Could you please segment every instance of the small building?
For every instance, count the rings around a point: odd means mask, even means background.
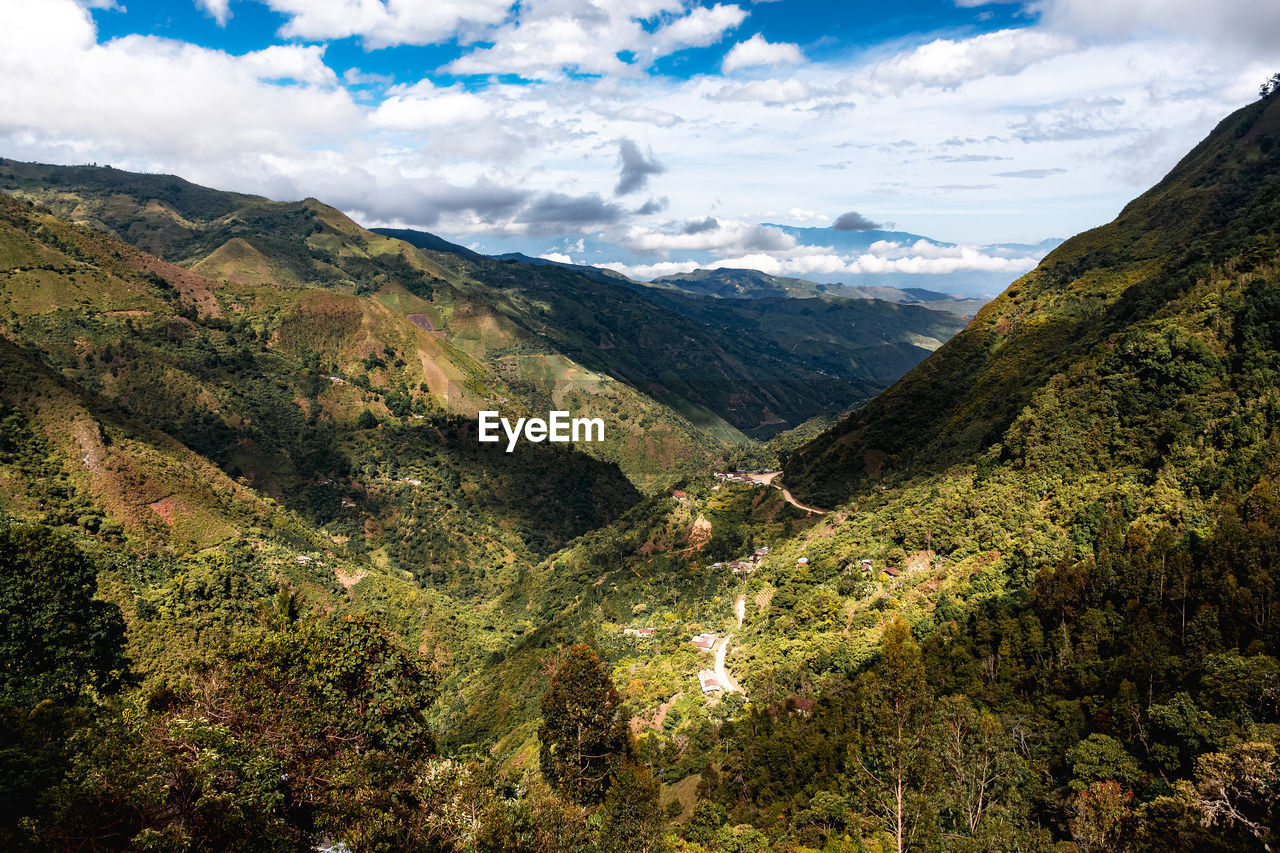
[[[697,648],[702,651],[710,651],[713,649],[717,639],[716,635],[712,633],[702,633],[694,637],[689,641]]]
[[[887,566],[882,569],[883,573],[892,578],[895,578],[899,576],[901,572],[901,570],[897,568],[889,566]]]
[[[629,636],[652,637],[654,633],[654,629],[650,627],[646,627],[642,628],[624,628],[623,634]]]
[[[754,562],[740,561],[736,561],[730,565],[734,574],[749,574],[753,572],[755,568]]]
[[[673,490],[671,494],[673,498],[680,502],[686,501],[688,497],[686,493],[680,490]]]
[[[796,564],[798,566],[807,566],[809,563],[809,559],[806,557],[801,557],[797,559]]]
[[[714,670],[699,670],[698,677],[703,694],[707,694],[724,689],[715,674]]]
[[[860,560],[861,567],[861,571],[865,573],[870,573],[872,570],[872,562],[870,558],[864,558]]]

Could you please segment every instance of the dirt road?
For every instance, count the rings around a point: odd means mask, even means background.
[[[807,512],[820,515],[827,514],[827,511],[805,505],[796,500],[789,491],[779,482],[775,482],[782,472],[775,471],[756,475],[752,475],[757,481],[763,484],[780,490],[785,500],[792,505]]]
[[[729,673],[725,667],[725,661],[729,643],[733,635],[730,634],[718,641],[714,647],[715,655],[715,662],[714,671],[717,679],[723,687],[725,692],[734,691],[745,694],[740,686]]]

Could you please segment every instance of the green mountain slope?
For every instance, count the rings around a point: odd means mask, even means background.
[[[1183,301],[1213,276],[1235,275],[1271,256],[1280,187],[1274,140],[1280,121],[1274,101],[1262,101],[1228,118],[1155,187],[1128,205],[1113,222],[1070,239],[980,312],[966,330],[869,405],[792,457],[785,476],[793,490],[829,507],[874,483],[945,469],[999,444],[1024,407],[1043,393],[1056,394],[1051,379],[1115,362],[1130,347],[1153,347],[1175,359],[1196,360],[1205,333],[1184,317],[1194,309]],[[1160,316],[1185,318],[1162,333],[1166,340],[1138,342],[1124,335],[1139,321],[1156,325]],[[1220,296],[1223,311],[1243,295],[1243,282]],[[1141,382],[1152,382],[1131,363],[1115,368]],[[1163,439],[1165,448],[1188,437],[1181,432]]]
[[[433,331],[481,363],[492,374],[529,378],[536,397],[556,396],[565,387],[589,401],[610,378],[620,384],[586,414],[605,416],[619,438],[613,447],[599,450],[641,484],[650,482],[657,472],[645,469],[639,447],[656,440],[666,462],[682,456],[706,461],[726,443],[742,443],[744,433],[762,438],[821,414],[869,399],[948,333],[948,323],[917,312],[886,312],[880,323],[902,328],[883,353],[850,339],[854,357],[832,359],[848,329],[833,325],[812,337],[770,324],[768,306],[737,307],[735,314],[756,314],[724,325],[706,320],[716,309],[710,304],[679,311],[651,297],[652,290],[600,271],[484,258],[420,232],[369,232],[315,200],[284,204],[242,195],[215,193],[170,176],[136,176],[110,169],[42,166],[0,160],[0,188],[34,200],[75,221],[106,230],[166,260],[236,289],[317,287],[374,298],[395,311],[422,316]],[[448,401],[450,410],[475,411],[475,399],[464,405]],[[260,289],[254,297],[260,304],[274,296]],[[648,421],[643,437],[635,421]]]
[[[422,577],[437,575],[470,585],[472,561],[482,552],[506,568],[536,559],[572,538],[613,518],[638,497],[613,465],[577,453],[525,444],[517,453],[481,452],[473,422],[447,413],[438,402],[443,396],[456,412],[504,385],[467,356],[378,302],[310,287],[272,294],[267,310],[253,310],[256,295],[180,270],[168,280],[169,266],[104,234],[77,227],[3,196],[0,217],[0,324],[6,335],[5,401],[28,427],[55,443],[52,464],[80,483],[96,511],[142,541],[186,552],[234,539],[263,524],[228,496],[248,494],[254,507],[267,497],[287,507],[332,538],[360,540],[381,559]],[[140,432],[146,446],[133,455],[121,437],[101,432],[110,414]],[[40,482],[15,475],[12,496]],[[20,500],[14,510],[35,511],[39,504]]]
[[[1280,93],[1239,111],[1115,222],[1066,243],[891,390],[810,442],[816,419],[776,440],[788,488],[833,510],[806,510],[776,486],[666,470],[666,487],[642,498],[610,463],[533,444],[512,455],[481,451],[466,411],[504,397],[528,408],[566,400],[594,383],[640,438],[682,420],[648,395],[716,398],[670,359],[661,389],[618,381],[663,331],[714,322],[681,294],[612,299],[597,313],[577,305],[603,283],[568,271],[427,251],[362,231],[322,207],[268,208],[273,230],[327,241],[290,259],[246,230],[173,264],[14,200],[0,199],[0,510],[75,532],[99,573],[99,595],[118,606],[144,687],[107,700],[84,692],[77,708],[0,704],[7,724],[4,783],[24,795],[0,831],[87,849],[86,837],[155,848],[271,832],[284,850],[335,838],[394,849],[442,846],[601,850],[625,818],[677,851],[900,849],[949,850],[1258,850],[1280,841]],[[573,645],[587,642],[604,662],[633,733],[610,799],[590,813],[547,788],[538,770],[540,701]],[[737,352],[716,342],[734,336],[780,345],[733,304],[721,335],[683,342],[735,378]],[[779,336],[823,332],[826,298],[779,301]],[[800,408],[809,390],[775,383],[771,399]],[[702,690],[708,670],[741,690]],[[795,364],[765,353],[764,370]],[[711,631],[713,651],[689,642]]]
[[[286,204],[200,188],[173,176],[136,176],[110,169],[41,166],[4,161],[0,166],[0,186],[88,226],[132,241],[167,258],[166,275],[178,282],[188,275],[219,297],[199,309],[253,325],[271,347],[315,369],[353,379],[363,376],[383,393],[377,401],[357,400],[337,387],[334,414],[353,419],[369,401],[382,413],[389,398],[401,417],[415,400],[422,406],[416,413],[443,412],[473,415],[482,408],[498,408],[515,417],[568,405],[578,414],[606,419],[605,443],[583,447],[601,459],[618,463],[635,483],[656,488],[673,466],[705,464],[729,442],[745,440],[729,423],[696,406],[688,406],[703,424],[700,428],[636,386],[573,362],[542,335],[520,325],[528,312],[541,310],[471,278],[467,261],[446,253],[423,252],[401,241],[366,231],[338,212],[313,200]]]
[[[453,708],[450,725],[469,736],[507,731],[498,751],[528,750],[534,707],[497,704],[497,698],[545,690],[539,666],[559,644],[590,636],[632,702],[640,752],[682,800],[702,800],[679,832],[688,840],[734,850],[728,829],[749,824],[775,844],[872,846],[906,818],[919,848],[990,850],[1107,846],[1116,849],[1246,850],[1277,842],[1280,634],[1280,97],[1270,97],[1231,116],[1163,181],[1109,225],[1069,241],[906,379],[830,432],[793,451],[784,479],[802,500],[814,494],[836,509],[820,516],[786,503],[780,490],[697,478],[682,486],[686,500],[652,499],[538,566],[508,600],[542,618]],[[745,694],[702,694],[697,677],[715,661],[688,641],[704,630],[732,637],[724,663]],[[764,543],[772,549],[747,576],[716,563],[745,556]],[[1228,800],[1238,817],[1219,817]]]

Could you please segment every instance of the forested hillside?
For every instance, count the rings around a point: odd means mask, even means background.
[[[1069,240],[892,388],[832,426],[810,420],[762,449],[742,433],[791,425],[823,397],[833,411],[855,403],[860,385],[832,376],[850,358],[824,314],[866,309],[820,298],[776,302],[777,329],[812,328],[808,367],[786,359],[768,332],[738,347],[752,309],[621,283],[607,305],[588,301],[608,279],[418,247],[361,229],[315,201],[286,205],[206,192],[158,175],[129,191],[130,177],[2,163],[0,181],[53,210],[0,198],[0,480],[0,642],[9,665],[1,677],[0,842],[17,850],[297,850],[339,840],[353,850],[1020,851],[1262,850],[1280,843],[1280,100],[1276,92],[1234,114],[1114,222]],[[500,400],[525,413],[552,403],[603,407],[622,440],[589,453],[529,443],[513,454],[479,449],[473,411]],[[737,461],[786,459],[782,480],[731,470]],[[734,420],[753,405],[778,422]]]

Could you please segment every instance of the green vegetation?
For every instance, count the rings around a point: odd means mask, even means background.
[[[830,427],[819,417],[758,446],[745,410],[767,399],[784,427],[815,405],[856,405],[855,386],[774,354],[770,335],[811,327],[810,360],[835,344],[834,325],[866,307],[820,298],[779,302],[776,332],[757,332],[760,354],[725,343],[754,322],[736,303],[721,309],[722,332],[703,333],[708,303],[560,268],[469,257],[437,243],[429,251],[361,230],[315,201],[289,207],[149,180],[3,163],[0,182],[35,199],[92,214],[100,230],[82,229],[21,201],[0,200],[0,501],[0,579],[10,665],[0,686],[1,843],[13,849],[308,849],[327,839],[361,850],[1252,850],[1280,844],[1280,233],[1280,93],[1235,114],[1114,222],[1067,242],[894,387]],[[561,407],[604,412],[616,441],[587,453],[530,443],[509,454],[475,441],[475,409],[498,405],[525,413]],[[774,487],[714,479],[712,465],[781,465],[785,486],[830,512],[807,511]],[[142,209],[152,218],[159,261],[107,234]],[[689,639],[709,632],[738,691],[702,691],[697,674],[718,665]],[[588,289],[614,294],[594,312],[582,307]],[[726,385],[698,379],[699,359]],[[691,339],[666,352],[671,330]]]

